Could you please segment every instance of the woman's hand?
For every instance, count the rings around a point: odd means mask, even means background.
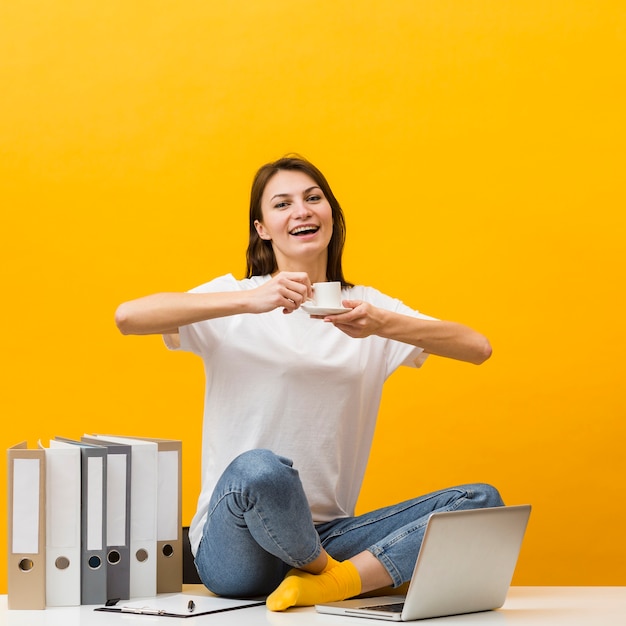
[[[482,363],[491,356],[491,347],[488,340],[483,335],[464,325],[448,321],[417,318],[378,308],[368,303],[359,301],[343,300],[343,306],[353,310],[338,315],[324,316],[324,320],[353,338],[364,338],[372,335],[376,335],[414,345],[421,348],[427,353],[477,364]]]
[[[204,293],[160,293],[147,296],[121,304],[116,311],[115,321],[122,334],[159,334],[172,335],[178,333],[178,329],[182,326],[209,319],[245,313],[264,313],[280,307],[287,313],[296,309],[311,296],[312,289],[308,274],[301,272],[282,272],[260,287],[251,290]]]
[[[308,274],[304,272],[279,272],[269,281],[249,292],[251,300],[251,312],[258,313],[263,313],[282,307],[284,313],[290,313],[297,309],[312,296],[312,287]]]
[[[341,305],[352,310],[341,314],[320,317],[329,322],[349,336],[355,338],[364,338],[372,335],[381,334],[380,331],[384,322],[384,311],[374,306],[369,303],[356,300],[344,300]]]

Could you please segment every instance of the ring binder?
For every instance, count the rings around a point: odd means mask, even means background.
[[[46,529],[45,508],[45,452],[40,449],[28,449],[27,442],[22,442],[8,449],[8,501],[9,505],[8,526],[9,547],[8,564],[8,609],[43,610],[46,604],[45,587],[46,582],[45,569],[45,533]]]

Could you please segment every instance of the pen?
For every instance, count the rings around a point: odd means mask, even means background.
[[[138,608],[122,606],[121,608],[121,612],[126,613],[130,613],[142,615],[163,615],[165,611],[156,609],[151,609],[146,607]]]
[[[187,607],[189,612],[193,612],[195,609],[195,604],[193,600],[190,600],[188,603],[188,607]]]

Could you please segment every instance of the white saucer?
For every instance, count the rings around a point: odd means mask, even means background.
[[[321,307],[310,304],[302,304],[301,307],[305,312],[311,315],[321,315],[319,316],[339,314],[347,312],[351,310],[350,308],[345,308],[341,307],[337,308],[333,308]]]

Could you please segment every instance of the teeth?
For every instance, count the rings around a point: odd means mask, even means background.
[[[298,227],[289,232],[293,235],[295,235],[304,232],[314,231],[318,230],[318,227],[313,226],[309,225],[310,226],[304,226]]]

